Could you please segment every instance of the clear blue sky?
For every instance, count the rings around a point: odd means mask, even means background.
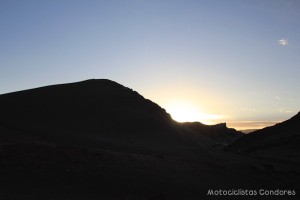
[[[220,116],[210,118],[208,123],[228,122],[229,126],[239,128],[261,127],[287,119],[297,113],[300,109],[300,1],[294,0],[147,0],[0,0],[0,94],[4,93],[47,85],[78,81],[93,78],[109,78],[135,90],[170,111],[172,106],[186,107],[206,116]]]

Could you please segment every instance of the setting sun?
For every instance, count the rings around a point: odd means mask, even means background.
[[[222,115],[210,114],[204,113],[201,109],[194,105],[186,102],[173,102],[166,106],[166,110],[170,113],[173,119],[179,122],[191,122],[198,121],[207,124],[214,124],[215,120],[219,120],[223,118],[223,116]]]

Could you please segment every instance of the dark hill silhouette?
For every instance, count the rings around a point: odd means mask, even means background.
[[[212,126],[203,125],[197,127],[196,129],[186,124],[182,124],[175,122],[165,110],[153,102],[145,98],[136,92],[115,82],[106,79],[94,80],[94,79],[81,82],[49,86],[6,94],[0,95],[0,127],[6,135],[1,136],[4,140],[23,141],[36,141],[85,146],[99,148],[120,149],[140,152],[145,151],[154,150],[166,152],[176,152],[182,154],[186,152],[204,152],[201,148],[208,146],[212,146],[215,142],[226,141],[229,130],[225,125],[220,128],[220,125]],[[206,133],[211,133],[215,136],[210,136]],[[225,137],[218,137],[223,134]]]
[[[248,134],[240,138],[230,145],[229,149],[241,153],[245,153],[258,156],[292,161],[299,161],[300,149],[299,150],[300,138],[300,113],[299,113],[290,119],[283,122],[270,127],[265,128]]]
[[[13,126],[18,125],[32,128],[32,126],[45,128],[46,125],[48,129],[59,129],[71,126],[76,129],[87,128],[91,131],[102,131],[100,130],[111,131],[122,130],[122,132],[128,132],[142,130],[152,131],[163,128],[168,129],[168,125],[171,123],[171,118],[164,110],[154,103],[149,100],[144,99],[142,96],[128,88],[109,80],[89,80],[83,82],[45,87],[2,95],[0,99],[2,107],[1,118],[1,124],[8,126]],[[51,123],[55,123],[55,126],[51,126]]]

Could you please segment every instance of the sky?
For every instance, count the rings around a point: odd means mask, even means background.
[[[288,119],[300,111],[300,102],[300,1],[294,0],[120,0],[0,0],[0,94],[48,85],[80,81],[93,78],[104,78],[113,80],[137,91],[146,98],[150,99],[164,108],[178,121],[198,121],[208,124],[226,122],[228,127],[239,129],[260,128]]]

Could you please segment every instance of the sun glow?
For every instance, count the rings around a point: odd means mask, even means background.
[[[205,113],[199,108],[189,103],[181,102],[174,102],[165,107],[168,113],[170,113],[173,119],[179,122],[193,122],[198,121],[207,124],[213,124],[217,121],[223,118],[223,116],[222,115],[210,114]]]

